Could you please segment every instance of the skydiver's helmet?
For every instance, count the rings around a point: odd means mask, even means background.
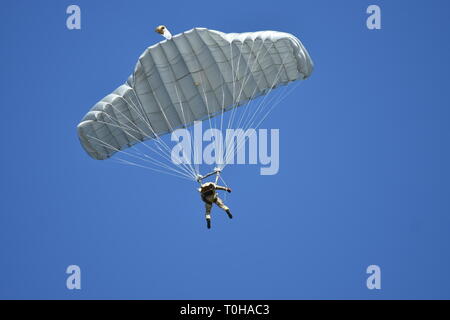
[[[158,26],[155,30],[155,32],[156,32],[162,35],[164,34],[164,30],[167,28],[163,25]]]

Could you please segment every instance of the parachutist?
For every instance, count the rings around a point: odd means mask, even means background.
[[[215,203],[219,207],[225,211],[230,219],[232,219],[232,215],[229,209],[218,196],[216,190],[222,190],[231,193],[231,188],[220,186],[212,182],[203,183],[198,190],[201,194],[201,198],[205,204],[206,211],[205,215],[207,223],[207,228],[210,229],[211,225],[211,216],[210,214],[212,206]]]

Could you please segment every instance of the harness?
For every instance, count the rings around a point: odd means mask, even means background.
[[[208,204],[212,204],[215,202],[216,198],[216,190],[214,182],[200,188],[201,198],[204,202]],[[202,180],[213,175],[216,175],[215,181],[216,185],[220,177],[220,174],[221,170],[215,167],[214,171],[203,176],[199,175],[197,175],[197,182],[201,183]],[[214,197],[212,201],[207,198],[214,196]]]

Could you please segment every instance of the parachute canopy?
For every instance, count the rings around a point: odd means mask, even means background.
[[[204,120],[237,107],[281,85],[285,85],[293,81],[306,79],[313,71],[313,63],[306,49],[296,37],[288,33],[268,31],[228,34],[204,28],[195,28],[151,46],[140,56],[133,73],[126,82],[93,106],[78,125],[77,129],[82,146],[93,159],[106,159],[116,153],[144,140],[153,139],[182,127],[188,127],[198,120]]]

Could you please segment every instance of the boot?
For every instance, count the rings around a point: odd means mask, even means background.
[[[207,223],[207,228],[210,229],[211,227],[211,219],[206,219]]]
[[[226,212],[229,218],[232,219],[233,217],[230,211],[231,210],[226,210]]]

